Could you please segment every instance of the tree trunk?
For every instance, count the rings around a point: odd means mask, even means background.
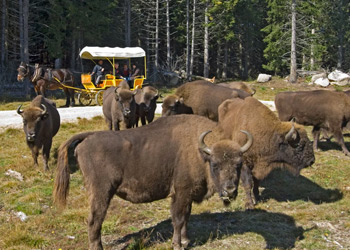
[[[342,67],[344,56],[344,34],[345,33],[343,27],[345,20],[344,21],[343,8],[342,10],[343,4],[343,0],[341,0],[340,2],[339,0],[338,6],[339,20],[340,18],[338,33],[338,56],[337,65],[337,69],[342,69]]]
[[[208,17],[208,1],[206,1],[205,13],[204,18],[205,18],[204,23],[205,21],[204,28],[204,65],[203,76],[206,78],[210,77],[209,76],[209,35],[208,26],[209,22]]]
[[[23,0],[19,0],[19,31],[20,53],[20,59],[23,63],[24,61],[24,35],[23,18]],[[27,61],[26,63],[28,63]]]
[[[7,52],[6,43],[7,36],[6,35],[7,31],[6,26],[6,20],[7,15],[6,0],[2,0],[2,10],[1,29],[1,62],[0,64],[1,68],[1,72],[4,72],[4,68],[6,63],[6,56]]]
[[[29,24],[28,22],[29,18],[29,0],[23,0],[23,56],[24,62],[29,63],[29,34],[28,36]]]
[[[190,37],[189,30],[189,24],[190,20],[189,15],[189,8],[190,8],[189,4],[189,0],[186,0],[186,59],[186,79],[189,80],[190,80],[190,74],[189,76],[190,68],[190,50],[189,35]]]
[[[75,66],[76,62],[75,64],[76,60],[75,62],[76,54],[76,40],[73,36],[72,38],[72,42],[71,53],[71,60],[70,67],[71,69],[75,69]]]
[[[130,47],[131,41],[131,2],[129,0],[125,0],[125,45],[126,47]]]
[[[227,79],[227,72],[228,56],[228,43],[229,42],[225,41],[224,54],[224,59],[222,71],[222,79],[225,79],[223,80]]]
[[[166,0],[166,30],[167,48],[167,70],[170,70],[171,68],[171,55],[170,38],[170,24],[169,7],[169,0]]]
[[[296,0],[292,0],[292,29],[291,48],[291,53],[290,72],[290,77],[289,81],[292,83],[296,83],[297,81],[297,69],[296,50]]]
[[[189,70],[190,77],[191,77],[193,73],[194,58],[194,54],[195,36],[195,24],[196,6],[196,0],[193,0],[193,9],[192,30],[191,48],[190,66],[190,72]]]
[[[159,63],[158,64],[159,58],[159,43],[158,45],[159,39],[159,0],[156,0],[156,19],[155,36],[155,65],[156,69],[158,69]]]

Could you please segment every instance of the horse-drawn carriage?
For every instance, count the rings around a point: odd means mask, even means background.
[[[112,86],[117,87],[125,78],[118,76],[115,71],[114,64],[117,63],[117,60],[128,60],[129,68],[131,67],[131,58],[144,58],[144,71],[145,75],[139,75],[132,79],[127,80],[132,81],[132,85],[131,89],[142,88],[143,83],[146,78],[146,59],[145,52],[142,48],[138,47],[128,47],[124,48],[116,47],[85,47],[80,51],[80,56],[82,59],[99,60],[107,60],[111,64],[112,70],[111,74],[106,74],[104,79],[99,83],[97,87],[93,84],[90,74],[81,74],[81,82],[85,89],[78,94],[78,98],[79,102],[83,105],[89,105],[94,98],[98,105],[102,105],[102,99],[103,93],[105,89]]]
[[[103,92],[108,88],[113,86],[117,87],[125,78],[117,75],[115,71],[114,64],[119,60],[128,61],[129,67],[130,68],[132,58],[143,58],[144,68],[144,75],[138,75],[126,80],[131,81],[131,90],[138,88],[142,88],[143,83],[146,78],[146,60],[145,51],[139,47],[128,47],[124,48],[116,47],[85,47],[80,51],[80,56],[82,59],[99,60],[107,60],[111,65],[111,72],[105,75],[101,82],[96,87],[93,83],[90,74],[81,74],[81,81],[84,88],[80,88],[74,87],[74,80],[73,75],[68,69],[45,69],[39,65],[31,66],[22,62],[18,69],[18,75],[17,77],[18,81],[23,81],[24,77],[29,77],[34,86],[36,93],[39,94],[45,95],[45,90],[63,89],[65,92],[67,97],[66,106],[74,105],[74,92],[78,93],[78,99],[80,104],[85,106],[91,104],[92,100],[95,100],[97,105],[102,105]]]

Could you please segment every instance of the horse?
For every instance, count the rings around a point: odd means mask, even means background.
[[[74,89],[65,87],[63,85],[74,87],[74,78],[72,72],[68,69],[52,69],[41,67],[37,64],[33,67],[23,62],[22,61],[17,69],[18,73],[17,80],[23,82],[25,78],[29,78],[34,87],[35,91],[37,95],[43,95],[45,98],[45,90],[55,90],[61,88],[65,92],[66,98],[66,107],[70,106],[74,106],[75,102],[74,95]]]

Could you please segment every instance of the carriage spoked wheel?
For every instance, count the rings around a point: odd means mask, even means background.
[[[78,95],[78,100],[81,105],[86,106],[90,105],[92,101],[92,97],[91,93],[85,92],[80,92]]]
[[[103,94],[105,90],[103,89],[104,90],[99,90],[95,96],[95,100],[97,105],[102,106],[103,104]]]

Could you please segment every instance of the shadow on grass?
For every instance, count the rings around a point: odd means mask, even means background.
[[[341,146],[337,143],[338,142],[334,139],[330,140],[322,140],[318,142],[318,149],[322,151],[335,150],[342,151]],[[349,149],[350,149],[350,142],[345,142],[345,146]],[[350,137],[350,134],[344,134],[344,137]]]
[[[289,249],[294,247],[296,241],[304,238],[303,234],[306,230],[296,225],[293,217],[280,213],[273,213],[262,210],[254,210],[252,211],[244,211],[217,213],[204,213],[197,215],[191,215],[188,227],[188,235],[191,241],[189,249],[196,246],[202,246],[208,242],[223,239],[233,235],[243,234],[250,232],[261,235],[265,240],[267,249]],[[142,249],[146,247],[152,248],[153,245],[165,242],[172,239],[172,225],[170,220],[165,220],[152,227],[150,227],[114,240],[108,243],[105,249]],[[216,246],[219,247],[220,243]]]
[[[277,169],[272,171],[268,177],[260,185],[265,188],[262,192],[261,195],[262,200],[270,199],[274,199],[278,201],[294,201],[299,200],[310,201],[316,204],[329,203],[337,201],[343,198],[343,194],[340,190],[336,189],[326,189],[320,186],[316,183],[301,175],[296,177],[287,171]]]

